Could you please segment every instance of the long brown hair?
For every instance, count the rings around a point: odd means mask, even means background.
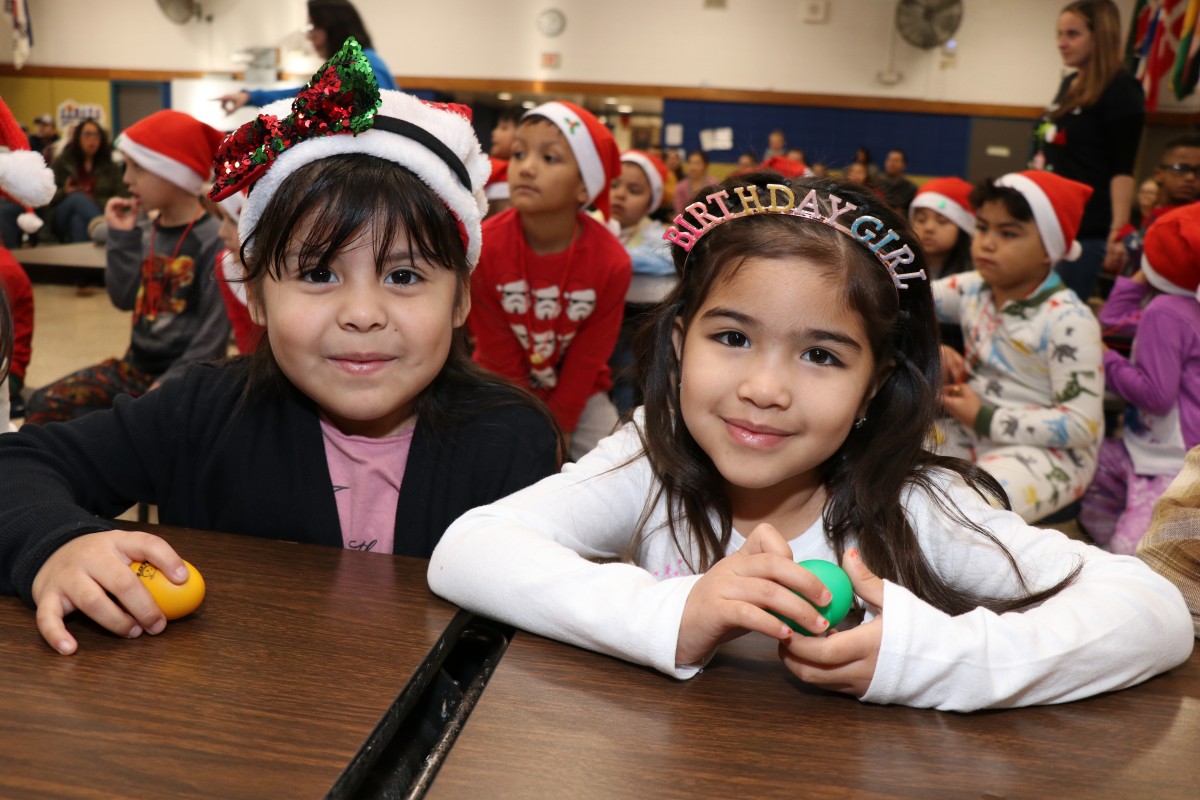
[[[899,292],[875,255],[832,227],[788,215],[761,214],[711,228],[687,254],[675,247],[675,261],[682,278],[674,291],[662,301],[636,339],[636,356],[644,380],[645,424],[640,431],[644,450],[660,487],[648,503],[635,542],[646,535],[651,510],[661,499],[666,501],[669,529],[680,554],[700,553],[692,569],[703,573],[726,553],[731,537],[733,512],[718,469],[682,423],[678,381],[681,368],[671,336],[677,323],[689,327],[712,288],[750,258],[782,259],[798,257],[828,266],[832,278],[844,282],[848,306],[861,315],[876,364],[895,363],[868,406],[865,425],[852,431],[837,452],[822,466],[828,499],[822,515],[827,538],[836,553],[855,542],[867,566],[878,576],[900,583],[941,610],[957,615],[982,605],[998,612],[1038,603],[1074,580],[1078,567],[1050,589],[1032,594],[1013,556],[992,533],[965,517],[946,496],[946,478],[959,478],[985,499],[1008,508],[1006,493],[991,475],[970,462],[936,455],[924,448],[938,409],[941,375],[938,330],[929,282],[911,281]],[[946,518],[990,543],[1004,553],[1024,594],[1015,598],[982,597],[954,577],[938,575],[926,558],[904,510],[909,494],[928,495]],[[735,186],[788,184],[798,198],[813,188],[832,193],[901,234],[917,256],[903,271],[916,272],[924,267],[924,257],[905,219],[872,193],[854,185],[814,179],[789,182],[776,173],[764,171],[738,174],[701,195],[725,189],[733,199]],[[714,217],[725,213],[717,204],[696,196]]]
[[[1085,107],[1095,104],[1123,66],[1121,52],[1119,11],[1113,0],[1075,0],[1064,7],[1059,14],[1072,13],[1083,19],[1093,39],[1092,52],[1087,64],[1079,69],[1050,116],[1057,119],[1078,107]]]
[[[249,295],[260,298],[263,281],[282,276],[290,250],[296,248],[300,263],[317,267],[328,263],[368,225],[375,230],[374,252],[377,270],[383,270],[396,237],[405,237],[411,250],[428,262],[452,271],[457,279],[455,306],[469,298],[471,269],[454,217],[433,191],[411,172],[394,162],[363,153],[334,155],[305,164],[289,175],[266,204],[256,225],[243,241],[240,255],[246,266],[246,287]],[[556,433],[559,429],[547,407],[531,393],[477,366],[471,358],[464,329],[456,330],[446,362],[437,376],[416,398],[417,416],[435,427],[502,405],[527,405],[540,412]],[[247,403],[294,389],[278,365],[265,335],[250,358],[250,377],[242,402]]]

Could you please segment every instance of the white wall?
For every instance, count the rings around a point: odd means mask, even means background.
[[[1056,86],[1061,69],[1053,34],[1059,0],[966,0],[954,65],[943,66],[940,51],[919,51],[893,36],[894,0],[830,0],[829,21],[820,25],[804,24],[802,0],[729,0],[725,11],[704,10],[701,0],[355,0],[381,54],[395,75],[644,84],[913,98],[922,100],[1015,105],[1044,105]],[[167,21],[150,0],[28,0],[36,39],[30,65],[225,72],[237,69],[229,54],[240,48],[256,46],[282,47],[292,71],[305,72],[317,63],[303,56],[304,3],[299,0],[203,0],[210,21],[178,26]],[[553,40],[542,36],[534,25],[535,15],[551,5],[565,11],[568,21],[565,33]],[[876,77],[887,65],[894,39],[895,67],[905,78],[895,86],[883,86]],[[561,52],[561,69],[540,69],[541,52]],[[1134,0],[1117,0],[1127,23]],[[1191,97],[1185,107],[1200,108],[1200,98]],[[1163,110],[1172,107],[1164,95]]]

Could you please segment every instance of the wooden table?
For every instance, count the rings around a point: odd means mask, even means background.
[[[67,244],[45,245],[29,248],[18,248],[12,251],[17,260],[24,268],[32,281],[47,283],[85,283],[103,285],[106,262],[106,246],[88,242]]]
[[[1200,797],[1200,650],[1183,667],[1132,689],[1066,705],[970,714],[867,705],[805,686],[790,676],[777,660],[772,642],[752,635],[729,645],[702,674],[687,682],[525,633],[518,632],[425,797],[477,799],[484,786],[488,798],[621,798],[625,797],[832,798],[1189,798]]]
[[[203,797],[210,798],[323,797],[330,791],[386,713],[395,714],[438,668],[436,661],[467,616],[428,592],[423,560],[171,528],[154,528],[204,575],[208,595],[196,614],[173,622],[160,636],[123,641],[87,620],[73,617],[68,626],[81,645],[73,657],[58,656],[40,639],[32,612],[15,597],[0,597],[0,797]]]

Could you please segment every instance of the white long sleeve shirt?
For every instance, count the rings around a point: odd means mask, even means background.
[[[690,591],[699,579],[676,544],[667,527],[664,499],[647,508],[658,488],[633,424],[628,423],[576,464],[504,499],[468,512],[449,528],[432,555],[428,576],[431,590],[466,609],[545,636],[652,667],[678,678],[690,678],[698,669],[675,665],[679,624]],[[1135,558],[1111,555],[1058,533],[1029,527],[1016,514],[991,507],[955,477],[944,479],[953,503],[971,520],[992,532],[1014,554],[1033,590],[1054,585],[1079,562],[1083,569],[1073,584],[1034,608],[1000,615],[980,608],[954,618],[923,601],[902,586],[885,580],[882,641],[875,675],[862,701],[959,710],[1064,702],[1134,685],[1187,659],[1194,645],[1190,613],[1177,589]],[[983,595],[1012,596],[1019,592],[1013,571],[995,545],[946,518],[928,496],[913,490],[904,505],[927,559],[943,577]],[[820,558],[838,562],[819,521],[790,542],[796,560]],[[648,515],[647,533],[634,545],[631,538],[644,512]],[[746,540],[735,530],[727,552],[735,552]],[[633,563],[596,563],[590,559],[614,559]]]

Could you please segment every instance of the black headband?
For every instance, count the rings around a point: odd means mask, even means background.
[[[435,154],[448,166],[468,192],[473,192],[469,174],[464,164],[445,143],[421,127],[405,120],[376,114],[372,129],[385,131],[409,138],[419,143]]]

